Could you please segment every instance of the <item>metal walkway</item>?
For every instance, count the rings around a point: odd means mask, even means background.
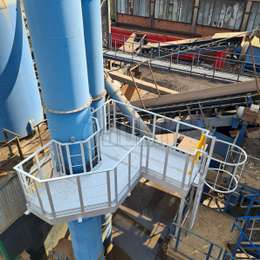
[[[144,65],[148,63],[148,60],[151,65],[151,67],[164,70],[177,72],[186,74],[210,79],[214,79],[226,82],[243,82],[252,80],[255,78],[248,76],[240,75],[240,73],[235,74],[226,72],[219,71],[215,69],[208,69],[204,67],[187,63],[187,64],[174,63],[170,61],[157,58],[150,59],[146,57],[133,53],[126,53],[122,51],[116,50],[104,50],[103,54],[105,59],[111,59],[123,62],[132,63],[143,63]]]
[[[194,223],[204,183],[208,184],[212,189],[228,194],[236,189],[241,169],[246,160],[246,153],[236,145],[224,142],[209,135],[207,130],[179,121],[146,111],[146,124],[149,132],[145,132],[141,125],[135,117],[130,118],[120,112],[119,107],[128,105],[110,99],[101,107],[92,113],[96,126],[96,131],[87,139],[79,142],[69,143],[63,143],[53,140],[27,158],[15,167],[20,179],[26,197],[28,210],[51,224],[78,219],[88,216],[96,216],[115,211],[135,186],[141,177],[151,180],[166,189],[170,190],[182,199],[178,216],[182,216],[186,198],[192,187],[197,187],[196,192],[192,195],[193,205],[191,210],[192,218],[192,223]],[[221,159],[215,156],[214,150],[220,143],[227,145],[227,154],[225,158]],[[166,129],[162,129],[159,123],[164,120],[171,122],[176,124],[176,130],[165,133]],[[215,180],[210,184],[205,182],[207,171],[214,172]],[[187,136],[182,132],[183,126],[191,131],[196,132],[197,138]],[[210,170],[209,165],[213,160],[217,166]],[[219,181],[224,175],[226,179],[225,185]],[[130,107],[137,112],[141,112],[139,108]],[[179,224],[182,219],[178,219]]]

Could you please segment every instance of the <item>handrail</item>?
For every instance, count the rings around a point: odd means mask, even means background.
[[[105,169],[98,171],[93,171],[85,172],[77,174],[72,174],[64,176],[57,177],[45,179],[43,180],[31,175],[20,168],[21,164],[31,159],[35,155],[32,155],[24,160],[24,161],[15,166],[14,169],[21,172],[27,176],[28,177],[32,176],[34,180],[36,180],[41,183],[61,180],[75,178],[73,177],[79,176],[77,177],[84,176],[93,175],[110,171],[112,171],[120,165],[129,155],[131,153],[142,143],[146,140],[148,140],[170,148],[178,150],[178,151],[186,153],[186,151],[183,150],[177,147],[163,144],[156,140],[148,137],[147,136],[143,136],[122,158],[114,165],[110,168]],[[186,154],[188,154],[192,156],[195,156],[198,151],[202,153],[206,154],[206,152],[202,150],[196,149],[196,152],[192,153],[190,152]],[[48,144],[44,145],[47,146]]]
[[[178,123],[191,128],[199,130],[206,134],[210,132],[209,130],[193,125],[187,123],[180,120],[177,120],[172,118],[166,117],[168,116],[161,115],[157,113],[151,112],[153,111],[143,109],[139,107],[133,105],[129,103],[127,104],[123,102],[114,99],[110,99],[105,102],[105,103],[94,110],[93,109],[93,113],[97,112],[99,110],[105,105],[110,103],[111,101],[115,103],[130,107],[135,110],[143,112],[150,114],[159,118],[161,118],[174,122],[178,124]]]
[[[202,136],[203,134],[210,148],[210,153],[205,148],[197,147],[190,151],[178,147],[176,142],[171,145],[156,140],[155,135],[153,137],[144,135],[140,139],[111,167],[107,169],[95,170],[92,166],[88,172],[85,166],[80,174],[74,174],[70,169],[70,175],[65,175],[58,177],[50,178],[49,176],[45,179],[41,179],[41,176],[37,177],[33,176],[34,180],[42,183],[68,179],[83,176],[98,174],[113,171],[141,144],[145,141],[148,141],[165,147],[165,149],[170,149],[174,151],[183,153],[190,157],[189,160],[192,160],[192,168],[197,160],[199,160],[198,153],[206,158],[210,162],[211,160],[220,163],[220,167],[216,168],[218,175],[220,171],[224,172],[232,177],[232,180],[235,184],[235,188],[230,189],[230,185],[227,191],[223,190],[217,190],[215,185],[213,189],[223,193],[229,193],[234,190],[237,186],[236,172],[239,166],[243,165],[247,159],[247,154],[242,148],[232,143],[217,139],[216,137],[211,135],[208,130],[203,128],[194,126],[190,124],[151,112],[113,99],[108,100],[102,105],[92,111],[92,115],[101,110],[101,118],[107,117],[107,112],[111,113],[110,109],[103,109],[108,104],[120,104],[129,106],[136,111],[143,111],[153,116],[153,132],[155,132],[156,127],[156,119],[164,119],[177,123],[176,128],[177,134],[180,124],[185,125],[192,129],[198,129]],[[56,140],[51,141],[41,148],[37,149],[35,153],[31,155],[14,167],[14,169],[23,174],[26,172],[22,169],[21,170],[23,164],[35,157],[37,162],[38,161],[37,157],[42,150],[55,144],[62,146],[83,145],[90,142],[96,136],[100,134],[104,126],[100,127],[99,123],[99,119],[93,116],[93,120],[95,121],[97,130],[86,139],[74,142],[69,142],[63,143]],[[238,154],[235,158],[236,162],[227,162],[227,157],[223,160],[214,157],[214,149],[216,142],[228,146],[227,154],[234,152]],[[116,106],[114,106],[114,111],[109,115],[114,115],[114,122],[116,119]],[[226,165],[234,168],[229,171],[225,170]],[[25,176],[30,177],[31,175],[27,172]],[[38,162],[37,167],[42,167]],[[206,181],[205,184],[212,188]],[[132,129],[138,129],[134,125]],[[64,162],[61,162],[63,168]]]
[[[152,112],[153,111],[148,111],[144,109],[134,106],[130,104],[126,104],[120,101],[112,99],[108,99],[104,104],[94,110],[93,113],[99,111],[104,105],[108,104],[112,101],[112,102],[127,106],[129,106],[135,110],[138,110],[143,112],[148,113],[159,118],[161,118],[177,123],[175,124],[180,124],[191,128],[199,130],[207,136],[205,137],[211,139],[215,139],[215,137],[211,135],[209,130],[199,127],[189,124],[180,120],[178,120]],[[214,156],[208,157],[211,159],[217,162],[221,163],[225,163],[225,165],[232,166],[239,166],[244,164],[247,160],[247,154],[244,149],[240,147],[235,144],[229,143],[225,141],[216,138],[216,142],[228,145],[229,146],[233,147],[238,150],[244,155],[244,159],[241,162],[235,163],[226,162],[214,157]],[[184,153],[189,152],[187,151],[183,151]]]
[[[8,129],[4,128],[2,128],[2,132],[6,132],[10,134],[16,136],[14,137],[22,138],[20,137],[22,136],[17,133]]]
[[[247,154],[244,149],[235,144],[229,143],[225,141],[218,139],[216,139],[216,142],[226,144],[237,149],[241,151],[241,152],[244,156],[244,160],[243,158],[242,162],[232,163],[223,161],[214,157],[215,156],[209,156],[208,158],[217,162],[222,163],[223,163],[228,166],[239,166],[244,164],[247,160]],[[213,136],[209,135],[207,135],[207,138],[211,139],[214,138]]]
[[[18,171],[20,171],[28,177],[32,176],[34,180],[35,180],[40,183],[51,182],[57,181],[59,180],[70,179],[76,177],[86,176],[93,175],[101,173],[104,173],[112,171],[119,166],[120,163],[127,158],[127,156],[131,153],[144,141],[145,137],[143,137],[118,161],[115,165],[110,168],[104,169],[105,170],[95,171],[85,172],[77,174],[72,174],[64,176],[57,177],[45,179],[43,180],[36,177],[27,173],[19,168],[18,167]],[[18,166],[15,166],[15,170],[17,167]]]
[[[201,46],[196,46],[192,48],[194,49],[186,49],[186,48],[182,50],[179,49],[181,46],[186,47],[182,45],[177,43],[178,44],[173,44],[176,48],[175,52],[170,48],[166,46],[161,46],[159,45],[163,43],[161,42],[153,42],[154,44],[158,43],[158,46],[152,46],[140,45],[142,48],[150,50],[151,49],[156,49],[161,48],[159,49],[163,52],[167,52],[170,54],[175,55],[179,53],[181,55],[189,54],[193,53],[198,54],[198,52],[203,51],[217,51],[213,49],[216,47],[214,47],[208,48],[207,46],[202,48],[201,50]],[[123,38],[125,39],[120,39],[118,38],[116,39],[112,37],[112,41],[118,43],[123,43],[122,46],[123,44],[132,45],[136,43],[136,42],[128,38],[130,36],[127,36]],[[234,61],[238,61],[242,63],[246,63],[246,61],[236,60],[231,59],[226,57],[224,58],[217,57],[217,58],[222,59]],[[216,56],[202,54],[200,53],[201,56],[204,55],[208,57],[211,57],[216,59]],[[117,33],[113,33],[113,36],[117,35],[122,36],[122,34]],[[233,55],[237,55],[237,53],[233,52],[229,52],[230,55],[235,54]],[[245,59],[246,58],[251,56],[248,54],[244,54]],[[120,51],[125,52],[124,50],[117,48],[116,49]],[[259,55],[254,56],[259,58]],[[214,42],[213,42],[209,44],[214,44]],[[227,39],[223,40],[226,41],[226,40]]]

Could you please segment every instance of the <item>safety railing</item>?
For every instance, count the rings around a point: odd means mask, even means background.
[[[226,52],[224,56],[217,55],[218,49],[204,47],[195,49],[195,48],[187,50],[184,46],[178,45],[173,48],[163,46],[163,43],[158,43],[157,46],[150,47],[145,45],[143,41],[137,41],[129,40],[129,37],[124,37],[123,39],[119,38],[109,39],[112,44],[110,50],[114,52],[115,56],[119,56],[116,54],[124,53],[130,55],[133,62],[136,57],[145,58],[147,62],[151,63],[156,60],[165,62],[164,66],[170,70],[185,71],[187,73],[206,76],[214,79],[234,81],[241,81],[242,77],[246,77],[250,78],[254,76],[252,68],[250,55],[246,54],[241,59],[238,53]],[[260,69],[260,64],[256,64],[256,68]],[[205,70],[209,70],[213,73],[205,73]],[[182,65],[186,68],[177,66],[175,65]],[[231,75],[226,75],[225,73],[229,73]],[[105,49],[105,54],[108,52]],[[220,49],[220,51],[224,51]]]
[[[247,160],[247,155],[245,151],[240,147],[232,143],[229,143],[219,139],[215,139],[215,143],[213,151],[211,156],[209,156],[210,161],[210,165],[207,177],[205,182],[208,187],[217,192],[222,193],[231,193],[235,191],[238,185],[238,183],[243,173],[244,168]]]
[[[189,230],[179,226],[175,223],[172,223],[171,229],[172,249],[182,255],[184,258],[189,259],[221,260],[233,260],[232,254],[229,250],[225,249],[214,243]],[[192,241],[196,241],[196,244],[193,244]]]
[[[160,144],[167,145],[179,152],[183,152],[193,159],[193,164],[200,159],[203,152],[207,152],[209,161],[208,165],[209,169],[207,177],[205,181],[206,185],[213,190],[222,193],[230,193],[236,190],[239,180],[243,172],[244,166],[247,159],[247,154],[242,148],[234,144],[220,140],[211,135],[208,130],[174,119],[154,113],[150,111],[114,100],[109,100],[101,107],[93,111],[98,114],[98,120],[101,120],[99,124],[106,124],[106,129],[117,128],[132,134],[133,135],[146,136],[155,142],[159,142]],[[164,157],[167,159],[167,155]]]
[[[12,144],[15,144],[17,148],[18,153],[20,157],[20,159],[23,159],[24,157],[20,142],[20,140],[21,136],[18,134],[14,132],[4,128],[3,127],[2,132],[4,139],[3,145],[6,145],[8,148],[9,153],[9,157],[11,157],[15,154],[13,150]]]
[[[50,219],[92,212],[99,215],[101,210],[107,210],[116,206],[131,190],[142,174],[149,175],[187,192],[191,184],[203,185],[209,166],[214,177],[212,182],[205,183],[214,190],[221,188],[220,192],[225,193],[231,192],[236,188],[238,172],[238,167],[242,167],[246,156],[243,150],[237,146],[219,140],[209,135],[209,131],[174,119],[169,118],[113,100],[108,100],[105,104],[93,111],[93,119],[96,126],[92,134],[85,140],[75,142],[63,143],[53,140],[42,147],[15,167],[20,179],[30,209]],[[117,143],[107,143],[118,148],[124,147],[123,154],[112,160],[113,166],[109,168],[102,166],[103,138],[110,139],[110,133],[115,133]],[[218,157],[218,144],[227,145],[225,158]],[[167,125],[175,124],[175,132],[167,129]],[[121,143],[128,139],[134,139],[133,143]],[[219,185],[219,179],[225,179],[225,185]],[[161,157],[157,159],[158,153],[153,153],[156,149]],[[172,176],[172,169],[176,171],[176,175]],[[227,178],[222,177],[223,173],[227,174]],[[215,162],[214,169],[210,164]],[[122,132],[125,136],[122,140]],[[180,177],[176,181],[176,176]]]
[[[121,159],[117,161],[113,167],[99,171],[94,169],[92,171],[75,174],[65,175],[61,172],[51,175],[55,169],[54,164],[44,169],[44,164],[51,160],[51,156],[44,156],[44,160],[40,160],[37,166],[37,170],[32,168],[30,171],[26,170],[26,165],[33,157],[28,158],[15,167],[20,179],[27,201],[28,206],[34,213],[39,214],[45,219],[51,223],[57,218],[65,218],[80,214],[85,215],[89,213],[94,214],[100,210],[112,209],[117,206],[134,187],[140,176],[140,168],[142,163],[143,149],[143,142],[144,138],[141,138]],[[48,144],[37,152],[40,153],[42,149],[45,149],[52,144]],[[38,155],[33,156],[37,158]]]

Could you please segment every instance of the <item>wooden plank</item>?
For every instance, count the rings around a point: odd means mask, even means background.
[[[140,43],[139,42],[135,42],[135,40],[136,34],[134,33],[133,32],[130,36],[125,42],[119,49],[119,50],[129,53],[133,53],[140,47]]]
[[[159,89],[159,90],[162,95],[171,94],[177,94],[178,92],[168,88],[161,86],[157,84],[157,87],[154,83],[147,82],[136,78],[134,78],[134,80],[138,88],[142,89],[146,91],[151,92],[155,94],[157,94],[157,88]],[[125,75],[117,71],[108,71],[107,69],[107,71],[113,80],[116,80],[129,85],[132,86],[134,86],[134,81],[133,83],[132,77]]]
[[[132,87],[127,85],[127,84],[123,85],[121,88],[122,94],[124,94],[128,100],[131,100],[135,94],[136,90],[136,89]]]
[[[162,223],[159,222],[155,224],[148,239],[143,244],[149,248],[153,249],[157,246],[165,228],[165,225]]]
[[[252,81],[242,82],[239,83],[220,85],[217,87],[200,90],[190,91],[184,93],[172,94],[150,99],[143,99],[143,102],[146,108],[153,107],[164,106],[194,101],[204,100],[213,98],[224,97],[248,93],[254,93],[258,91],[255,84],[255,80]],[[142,104],[138,101],[132,103],[133,105],[138,106],[142,106]]]

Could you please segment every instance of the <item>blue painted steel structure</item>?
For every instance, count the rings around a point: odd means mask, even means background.
[[[100,1],[94,0],[82,0],[82,8],[84,28],[85,38],[86,52],[87,54],[88,72],[89,83],[91,96],[93,97],[93,101],[92,105],[94,109],[101,105],[104,101],[105,88],[104,81],[103,55],[102,40],[102,31],[101,12]]]
[[[40,122],[43,118],[42,107],[39,92],[37,86],[37,82],[30,53],[29,45],[20,11],[20,6],[17,6],[17,0],[8,0],[0,3],[0,87],[0,129],[6,128],[15,132],[22,136],[25,136],[29,134],[29,124],[30,119],[35,124]]]
[[[233,255],[234,259],[241,259],[238,257],[236,258],[236,254],[239,252],[246,252],[257,259],[259,259],[260,255],[260,246],[258,243],[260,237],[259,233],[260,217],[259,213],[260,198],[260,194],[258,190],[256,193],[244,195],[241,199],[243,203],[247,202],[245,210],[245,216],[237,217],[233,224],[231,231],[235,230],[239,230],[239,235],[236,243],[232,250]],[[251,215],[255,213],[257,215]],[[255,212],[252,210],[255,209]]]
[[[27,15],[37,62],[39,69],[40,80],[43,86],[43,95],[45,103],[50,132],[53,138],[62,142],[75,141],[81,140],[86,138],[90,135],[92,130],[91,111],[90,107],[91,103],[91,99],[89,91],[88,76],[83,27],[82,8],[80,0],[65,0],[61,1],[45,0],[24,0]],[[103,248],[101,236],[101,217],[84,219],[81,222],[73,221],[69,223],[75,257],[79,260],[88,259],[92,260],[102,259],[103,252]],[[77,152],[79,147],[75,147],[69,151],[73,157]],[[98,75],[103,78],[104,75]]]

